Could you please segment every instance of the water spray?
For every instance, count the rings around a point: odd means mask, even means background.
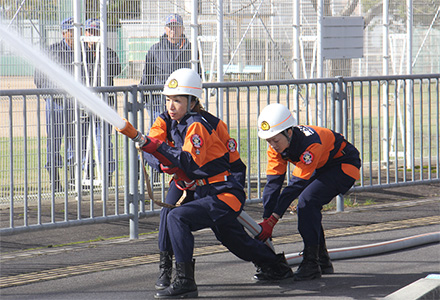
[[[148,141],[147,137],[139,131],[127,120],[119,116],[110,106],[100,99],[86,87],[77,81],[67,72],[50,59],[46,54],[27,43],[20,38],[18,33],[14,32],[0,24],[0,30],[2,38],[19,53],[32,64],[43,72],[55,83],[72,96],[76,98],[79,102],[91,112],[114,126],[118,132],[125,135],[134,141],[139,149]],[[247,213],[243,211],[238,218],[239,222],[255,237],[261,230],[261,228]],[[269,239],[266,243],[271,249],[274,249],[272,243]]]
[[[141,132],[137,131],[129,121],[120,117],[117,112],[112,109],[109,105],[100,99],[85,86],[75,80],[72,76],[53,61],[43,52],[22,40],[16,32],[14,32],[0,24],[0,30],[2,38],[5,41],[37,68],[44,72],[51,80],[72,96],[76,98],[83,106],[96,115],[114,126],[117,131],[127,136],[137,143],[140,147],[146,143],[147,139]]]
[[[37,68],[41,70],[55,83],[72,96],[76,98],[79,102],[91,112],[100,117],[117,128],[121,129],[125,129],[129,121],[124,120],[108,105],[94,94],[86,87],[80,83],[74,80],[73,76],[59,66],[46,55],[46,54],[19,38],[19,34],[11,30],[0,24],[0,30],[3,42],[12,47],[27,60]]]

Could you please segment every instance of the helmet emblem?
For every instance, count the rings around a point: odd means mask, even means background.
[[[267,121],[263,121],[261,124],[261,129],[264,131],[266,131],[270,129],[270,126],[268,122]]]
[[[176,79],[173,79],[169,82],[168,87],[171,88],[176,88],[178,87],[178,83]]]

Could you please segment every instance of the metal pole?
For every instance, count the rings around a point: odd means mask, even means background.
[[[389,58],[390,60],[389,51],[389,11],[388,13],[389,7],[389,0],[383,0],[383,61],[383,75],[388,75],[389,73]]]
[[[295,79],[299,79],[300,73],[300,49],[299,45],[300,41],[300,0],[294,0],[293,29],[293,71]],[[299,86],[293,91],[293,112],[296,114],[299,110],[299,104],[297,100],[299,91],[298,90]]]
[[[190,23],[191,31],[191,44],[192,42],[191,51],[191,66],[194,71],[198,72],[199,68],[198,49],[197,47],[198,43],[197,44],[198,36],[198,0],[192,0],[192,5],[193,9],[191,15],[191,25]]]
[[[335,131],[342,134],[343,130],[343,102],[345,99],[345,97],[343,77],[339,76],[338,77],[338,81],[336,84],[335,103]],[[336,198],[336,211],[339,212],[343,212],[344,210],[344,200],[343,195],[339,194]]]
[[[75,133],[76,138],[75,147],[75,157],[76,162],[75,177],[75,182],[76,192],[78,196],[77,209],[78,207],[78,217],[80,216],[81,208],[82,189],[81,180],[82,149],[81,145],[82,143],[81,120],[79,105],[78,99],[75,99],[75,122],[76,120]],[[81,17],[82,11],[81,0],[75,0],[73,9],[74,25],[74,77],[77,82],[81,82],[81,43],[80,39],[81,35]]]
[[[108,198],[108,188],[109,182],[108,180],[109,168],[108,164],[109,160],[109,152],[106,150],[109,149],[109,134],[108,129],[107,122],[101,119],[101,147],[102,173],[102,197],[104,205],[103,206],[103,215],[106,215],[106,201]],[[108,62],[107,53],[107,47],[108,43],[107,36],[107,7],[106,0],[100,0],[100,28],[101,56],[100,54],[101,60],[101,86],[103,87],[108,85],[107,78],[107,60]],[[108,93],[102,93],[102,100],[108,104]]]
[[[407,104],[406,108],[407,112],[407,158],[409,169],[414,167],[414,149],[413,145],[414,133],[413,120],[414,122],[413,113],[413,97],[412,93],[413,89],[413,82],[414,81],[410,80],[407,85],[407,91],[406,89],[407,97]],[[413,12],[412,8],[413,2],[412,0],[407,0],[407,63],[407,75],[412,74],[412,34]]]
[[[384,88],[382,93],[383,95],[383,99],[382,110],[383,114],[382,127],[382,141],[381,139],[383,153],[382,157],[388,161],[389,153],[389,120],[388,105],[389,101],[388,96],[388,88]],[[388,14],[389,6],[389,0],[384,0],[383,5],[383,74],[388,76],[389,72],[389,12]],[[382,167],[382,162],[380,161],[378,166]]]
[[[323,65],[324,59],[322,55],[322,31],[323,9],[323,0],[319,0],[317,8],[317,78],[323,78]],[[317,117],[316,124],[319,126],[323,126],[323,93],[324,85],[320,83],[318,86],[317,94],[318,92]]]
[[[223,69],[223,0],[217,0],[217,35],[218,39],[217,48],[218,46],[217,53],[217,77],[218,75],[217,82],[224,82]],[[218,88],[218,110],[219,114],[218,116],[221,120],[223,117],[223,88]]]
[[[138,154],[136,149],[132,140],[129,140],[129,158],[128,162],[131,167],[128,168],[129,172],[129,199],[127,199],[129,207],[129,211],[132,216],[129,222],[130,239],[138,239],[139,229],[139,204],[138,181],[137,179],[138,173],[137,167],[138,163]],[[128,113],[129,122],[135,126],[137,126],[137,87],[133,86],[128,99],[131,108]]]
[[[300,1],[298,0],[294,0],[294,4],[293,25],[293,44],[294,42],[293,49],[293,67],[294,77],[295,79],[299,79],[300,66],[300,50],[299,46],[300,34]]]

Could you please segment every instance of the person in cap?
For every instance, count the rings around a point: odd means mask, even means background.
[[[97,42],[90,39],[92,41],[87,42],[88,49],[86,59],[88,70],[90,83],[89,81],[89,86],[101,86],[101,68],[99,63],[95,67],[96,57],[100,55],[97,51]],[[114,86],[114,78],[118,76],[121,72],[121,65],[117,54],[114,50],[107,46],[107,86]],[[100,19],[92,18],[85,21],[84,32],[85,36],[92,37],[100,37]],[[96,68],[97,70],[97,76],[93,76]]]
[[[202,91],[200,74],[190,69],[183,68],[177,70],[170,75],[165,84],[163,93],[166,97],[166,114],[170,119],[170,129],[161,139],[149,136],[141,149],[157,158],[163,171],[174,176],[179,185],[194,190],[194,199],[170,210],[167,215],[166,225],[176,262],[176,273],[174,279],[169,286],[156,292],[154,298],[173,298],[198,297],[198,290],[194,275],[195,260],[193,260],[194,238],[192,232],[206,228],[211,228],[217,239],[235,255],[241,259],[252,262],[261,268],[261,276],[268,280],[279,280],[291,277],[293,273],[286,261],[284,254],[276,254],[265,243],[249,236],[237,219],[243,208],[246,197],[242,186],[231,173],[231,165],[228,148],[210,123],[203,117],[200,102]],[[166,134],[173,141],[172,145],[164,141]]]
[[[192,68],[191,63],[191,44],[184,34],[184,24],[182,16],[173,12],[167,16],[165,20],[164,33],[160,38],[158,42],[151,46],[145,57],[145,63],[142,77],[140,81],[140,85],[158,85],[163,86],[170,74],[179,69],[184,68]],[[155,91],[147,91],[144,97],[144,104],[152,123],[165,109],[165,97],[161,94],[161,90]],[[160,182],[159,174],[154,169],[152,176],[154,182]],[[198,72],[201,73],[199,63],[198,65]]]
[[[60,95],[51,95],[43,98],[46,100],[46,131],[47,135],[46,146],[46,150],[47,160],[45,166],[50,176],[51,188],[56,192],[62,191],[63,189],[60,179],[59,169],[64,165],[62,156],[60,152],[62,143],[64,142],[63,136],[66,136],[66,142],[65,146],[67,155],[67,165],[70,170],[74,170],[75,156],[74,152],[75,148],[75,123],[74,100]],[[62,40],[49,46],[47,50],[49,57],[73,76],[74,72],[74,21],[73,17],[68,17],[61,22],[60,26],[62,34]],[[37,69],[34,74],[34,83],[37,88],[56,88],[58,87],[47,78],[41,71]],[[84,80],[84,69],[81,69],[81,76]],[[71,176],[70,181],[74,181],[74,176]],[[74,174],[73,171],[68,173]]]
[[[274,226],[283,215],[294,200],[298,198],[297,212],[298,216],[298,229],[304,244],[303,259],[298,269],[294,274],[294,279],[298,281],[320,278],[322,274],[330,274],[335,272],[326,247],[321,210],[323,206],[331,201],[335,196],[346,193],[354,184],[360,175],[361,162],[358,150],[340,134],[322,127],[305,125],[298,125],[288,108],[281,104],[269,104],[263,109],[258,118],[258,134],[260,138],[266,140],[269,145],[267,152],[268,161],[267,168],[267,181],[263,193],[264,221],[260,224],[263,231],[256,237],[263,241],[271,237]],[[293,163],[295,167],[288,185],[282,190],[288,163]]]
[[[160,38],[159,42],[151,46],[146,55],[145,60],[145,64],[142,77],[140,81],[141,85],[163,85],[172,72],[178,69],[185,68],[191,68],[191,45],[184,33],[184,25],[182,17],[178,14],[173,13],[167,16],[165,22],[165,32]],[[165,100],[158,90],[151,95],[147,94],[145,98],[145,105],[150,114],[151,119],[155,120],[160,113],[165,109]]]
[[[87,74],[87,85],[93,87],[101,86],[101,62],[102,64],[101,48],[97,47],[99,42],[100,32],[100,20],[96,18],[91,18],[86,20],[84,28],[85,42],[83,46],[85,49],[85,58],[84,63]],[[117,53],[109,47],[107,47],[107,86],[114,86],[114,78],[118,76],[121,72],[121,65]],[[113,145],[111,141],[112,133],[112,126],[106,122],[109,145],[108,146],[108,158],[109,162],[108,169],[108,182],[110,186],[112,183],[112,174],[115,170],[115,161],[113,153]],[[100,119],[96,119],[96,133],[98,157],[101,161],[102,137],[102,125]],[[84,143],[87,143],[87,136],[89,132],[91,117],[87,115],[83,121]],[[114,95],[108,95],[108,103],[112,106],[114,106]]]

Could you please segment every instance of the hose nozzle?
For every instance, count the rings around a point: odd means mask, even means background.
[[[141,131],[136,130],[130,122],[124,118],[125,124],[124,128],[121,129],[117,128],[115,129],[120,133],[125,135],[131,139],[141,147],[145,144],[147,143],[147,139],[145,135],[140,132]]]

